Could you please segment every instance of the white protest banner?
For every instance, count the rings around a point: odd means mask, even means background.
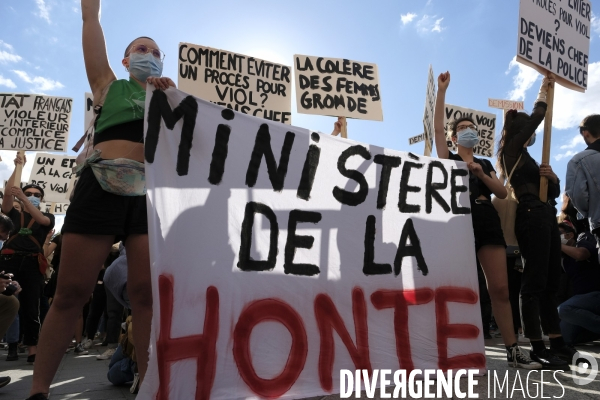
[[[444,127],[447,139],[448,148],[452,151],[456,151],[456,145],[450,140],[450,124],[455,120],[465,117],[469,117],[474,121],[478,128],[479,142],[473,149],[475,155],[486,157],[493,157],[495,142],[496,118],[495,114],[457,106],[446,104],[445,109],[445,118]]]
[[[270,120],[291,124],[291,67],[236,53],[188,43],[179,43],[179,63],[178,86],[181,90],[201,98],[235,110],[247,114]]]
[[[543,75],[547,75],[547,71],[553,72],[557,77],[557,83],[574,90],[582,92],[586,91],[588,80],[589,47],[590,41],[592,12],[590,1],[581,0],[555,1],[550,0],[544,1],[520,0],[519,17],[519,29],[517,49],[517,61],[534,68]]]
[[[524,101],[504,100],[497,99],[493,99],[489,98],[488,101],[488,106],[492,108],[496,108],[504,110],[510,110],[512,109],[520,111],[524,110]]]
[[[84,133],[86,129],[87,130],[91,122],[94,117],[93,102],[93,97],[92,93],[88,92],[86,92],[84,102],[85,100],[84,128]]]
[[[190,96],[174,88],[153,92],[149,85],[146,100],[145,143],[150,252],[153,283],[152,353],[140,398],[178,399],[303,398],[340,392],[340,369],[484,369],[486,363],[479,304],[474,242],[468,193],[468,171],[465,163],[435,159],[364,144],[248,116]],[[173,115],[175,107],[184,113]]]
[[[51,203],[65,203],[65,196],[68,191],[70,181],[73,174],[72,169],[75,165],[75,156],[58,155],[45,153],[37,153],[35,157],[29,181],[31,183],[39,185],[44,191],[44,201]]]
[[[383,121],[379,82],[378,69],[376,64],[343,59],[298,55],[294,55],[294,73],[295,77],[297,109],[299,113],[345,117],[370,120]]]
[[[66,214],[66,212],[70,204],[71,203],[41,203],[40,208],[43,212],[50,213],[56,215],[62,215]]]
[[[429,67],[428,80],[424,113],[423,121],[424,129],[425,136],[429,143],[429,150],[433,149],[433,142],[435,134],[434,129],[434,116],[436,97],[436,84],[433,69],[431,65]]]
[[[66,152],[67,148],[70,120],[72,109],[72,99],[63,97],[29,94],[0,93],[0,149],[7,150],[47,151],[56,152]]]
[[[409,138],[409,145],[412,145],[426,140],[426,135],[427,134],[423,133],[416,136]]]

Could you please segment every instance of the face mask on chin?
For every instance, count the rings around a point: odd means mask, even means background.
[[[150,53],[143,54],[135,53],[131,53],[129,57],[129,73],[141,82],[145,82],[148,77],[159,77],[162,75],[163,65],[162,61],[159,60]]]

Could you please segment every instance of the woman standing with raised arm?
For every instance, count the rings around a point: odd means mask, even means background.
[[[515,224],[515,232],[524,264],[520,294],[520,308],[524,334],[531,342],[531,357],[542,364],[544,369],[568,369],[568,364],[562,358],[570,362],[577,351],[570,346],[566,346],[562,338],[556,298],[561,272],[561,241],[556,216],[555,200],[560,194],[559,180],[549,164],[538,165],[525,148],[535,140],[535,131],[545,117],[547,105],[546,96],[549,85],[554,85],[553,77],[543,79],[539,94],[532,115],[512,110],[507,113],[497,155],[499,167],[506,177],[508,171],[514,171],[510,180],[519,203],[517,209]],[[548,177],[548,202],[542,202],[539,196],[540,186],[540,176]],[[542,332],[540,322],[544,332],[550,337],[551,351],[546,348],[542,339]]]
[[[439,158],[466,162],[469,170],[469,183],[471,210],[475,241],[475,248],[477,256],[484,272],[495,318],[501,332],[507,351],[507,359],[510,366],[532,369],[541,368],[541,364],[532,360],[518,347],[514,331],[511,308],[509,298],[505,247],[506,247],[499,217],[491,201],[491,194],[504,199],[507,194],[505,187],[495,174],[492,164],[487,160],[474,157],[473,148],[479,142],[476,124],[469,116],[454,120],[451,126],[452,141],[456,143],[458,151],[454,154],[448,150],[444,129],[445,95],[450,82],[450,73],[446,72],[439,75],[434,121],[436,151]]]
[[[152,296],[149,260],[147,216],[144,177],[143,125],[146,83],[150,83],[162,90],[175,85],[170,78],[161,78],[164,54],[153,40],[147,37],[139,37],[125,47],[122,65],[129,73],[129,79],[118,80],[109,64],[103,32],[100,23],[100,0],[82,0],[83,33],[82,37],[85,66],[93,95],[96,115],[94,141],[94,153],[81,167],[78,182],[64,222],[61,264],[55,298],[43,326],[37,356],[30,399],[39,400],[47,399],[49,388],[72,334],[77,319],[85,302],[93,290],[98,272],[116,240],[123,239],[129,254],[128,266],[129,270],[128,290],[134,321],[134,340],[138,349],[139,378],[143,379],[147,367],[152,311]],[[132,182],[131,186],[124,187],[123,182]]]

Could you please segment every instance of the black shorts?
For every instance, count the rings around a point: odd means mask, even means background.
[[[495,208],[489,200],[476,200],[472,205],[471,210],[475,241],[476,253],[482,246],[489,245],[498,245],[506,247],[506,246],[499,216]]]
[[[146,196],[120,196],[104,191],[98,182],[91,168],[86,168],[82,173],[77,183],[73,198],[67,211],[62,229],[62,233],[96,234],[101,235],[115,235],[121,240],[132,234],[147,234],[148,230]]]

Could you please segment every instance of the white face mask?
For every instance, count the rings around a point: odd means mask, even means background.
[[[561,243],[566,245],[568,243],[569,239],[566,239],[564,234],[562,234],[560,235],[561,239]]]

